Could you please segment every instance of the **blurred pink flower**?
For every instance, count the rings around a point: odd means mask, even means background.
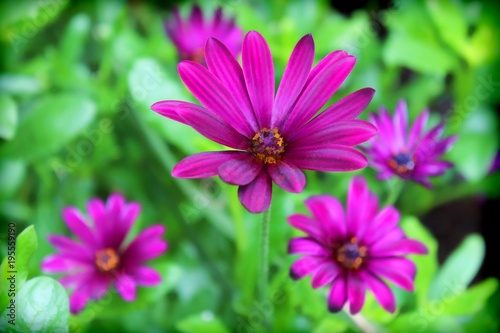
[[[367,88],[356,91],[316,115],[338,89],[354,67],[355,58],[343,51],[332,52],[311,69],[314,59],[314,42],[311,35],[304,36],[296,45],[291,55],[276,94],[273,60],[267,42],[257,31],[251,31],[244,38],[242,54],[242,66],[221,42],[213,38],[209,39],[206,48],[206,58],[208,69],[192,61],[182,61],[178,67],[180,77],[191,92],[205,107],[183,101],[167,100],[152,104],[152,110],[168,118],[189,125],[209,139],[233,149],[224,151],[199,153],[186,158],[173,167],[172,176],[183,178],[204,178],[219,175],[224,182],[239,186],[238,194],[241,202],[252,214],[268,210],[271,200],[273,182],[287,191],[297,193],[302,191],[307,181],[302,169],[330,172],[344,172],[364,168],[368,163],[366,157],[352,147],[368,140],[376,133],[376,128],[368,122],[355,119],[369,103],[375,90]]]
[[[393,120],[383,107],[378,114],[370,114],[370,120],[378,129],[378,135],[370,140],[371,145],[367,150],[374,168],[378,170],[378,178],[382,180],[388,179],[395,175],[401,178],[415,181],[429,188],[433,187],[427,177],[440,175],[453,166],[451,162],[438,160],[441,156],[449,150],[457,140],[457,136],[453,136],[440,140],[445,126],[442,122],[426,133],[423,132],[429,118],[429,110],[424,110],[417,118],[412,127],[408,130],[408,115],[406,101],[400,100],[396,108]]]
[[[204,48],[208,38],[213,37],[223,42],[232,54],[237,57],[241,51],[241,47],[243,36],[243,31],[234,23],[234,18],[228,19],[223,17],[223,13],[221,8],[217,9],[212,20],[208,20],[204,18],[203,13],[200,7],[196,5],[192,7],[191,16],[183,22],[177,7],[173,11],[173,19],[165,21],[164,26],[167,34],[176,47],[181,60],[193,60],[205,66]]]
[[[72,313],[76,314],[83,310],[89,300],[98,300],[106,294],[112,283],[123,299],[130,302],[136,300],[136,286],[153,286],[161,282],[161,277],[159,273],[143,264],[165,252],[167,248],[167,242],[161,239],[166,227],[162,225],[153,225],[144,230],[128,244],[124,244],[125,239],[140,212],[141,206],[136,202],[126,203],[124,197],[119,194],[112,194],[105,205],[100,199],[91,199],[87,204],[88,217],[83,215],[79,210],[73,207],[68,207],[63,210],[62,215],[68,227],[77,237],[77,241],[63,235],[48,235],[48,241],[58,250],[57,254],[47,256],[40,265],[45,273],[65,273],[64,277],[59,280],[65,288],[74,289],[70,297],[70,309]]]
[[[312,274],[312,288],[318,288],[329,284],[328,308],[332,312],[340,311],[346,302],[349,302],[351,314],[356,314],[362,309],[365,299],[365,290],[370,289],[381,306],[391,313],[395,311],[395,299],[391,290],[381,278],[385,279],[406,290],[413,291],[416,268],[413,262],[403,256],[410,254],[427,254],[427,248],[420,242],[406,238],[404,232],[398,225],[400,214],[393,206],[387,206],[379,211],[378,200],[374,193],[370,192],[364,178],[357,176],[351,182],[348,193],[346,213],[338,200],[330,196],[322,195],[309,198],[305,203],[313,217],[297,214],[288,217],[288,222],[294,227],[306,233],[308,237],[295,238],[290,241],[288,250],[289,254],[300,254],[305,255],[293,263],[289,272],[293,279],[299,279]]]

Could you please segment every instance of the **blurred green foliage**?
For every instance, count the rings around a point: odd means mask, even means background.
[[[89,304],[83,314],[69,317],[70,332],[263,332],[360,332],[360,320],[343,313],[331,315],[326,308],[326,289],[312,290],[309,279],[292,282],[287,273],[293,259],[286,254],[288,239],[297,234],[286,222],[287,215],[305,211],[303,200],[312,194],[327,193],[344,200],[351,174],[307,173],[308,183],[303,193],[293,195],[275,187],[272,212],[270,260],[271,284],[266,303],[256,301],[258,237],[260,217],[247,212],[237,200],[236,189],[216,179],[194,181],[174,179],[169,174],[176,162],[189,154],[222,148],[185,126],[163,118],[150,110],[150,105],[158,100],[173,99],[196,102],[178,78],[176,50],[164,34],[162,22],[168,15],[168,10],[143,1],[116,1],[20,0],[0,2],[1,73],[0,78],[0,221],[16,223],[18,232],[26,228],[37,235],[39,244],[29,264],[29,281],[18,291],[36,299],[39,289],[53,288],[56,296],[60,286],[41,277],[40,260],[54,251],[45,239],[49,233],[69,234],[60,215],[63,206],[83,208],[86,201],[95,195],[105,199],[111,191],[121,191],[127,199],[141,202],[143,210],[133,232],[158,221],[167,224],[168,252],[152,264],[164,276],[161,286],[139,289],[137,302],[126,303],[112,291],[100,301]],[[498,147],[498,118],[493,108],[500,103],[500,26],[497,16],[500,6],[493,1],[401,0],[384,10],[357,10],[349,18],[331,9],[325,1],[224,0],[202,2],[207,13],[220,6],[245,30],[259,30],[271,45],[278,82],[294,44],[306,33],[313,33],[317,61],[333,50],[344,49],[357,57],[357,66],[331,102],[363,87],[372,87],[378,91],[362,118],[384,106],[392,111],[399,98],[407,99],[412,121],[426,106],[432,110],[431,122],[446,121],[446,134],[458,134],[460,139],[446,158],[457,166],[435,180],[433,192],[414,184],[405,184],[397,205],[404,217],[402,224],[408,236],[422,241],[431,249],[428,256],[413,258],[419,267],[414,295],[393,287],[399,307],[395,315],[386,314],[370,294],[362,312],[364,323],[381,332],[497,332],[500,298],[497,279],[486,279],[467,289],[484,259],[484,242],[479,234],[469,235],[441,267],[437,264],[437,242],[419,222],[418,217],[441,204],[467,196],[499,197],[499,174],[488,173]],[[395,183],[377,181],[373,169],[360,170],[383,201]],[[7,254],[6,238],[2,236],[0,252]],[[187,13],[191,4],[185,1],[180,8]]]

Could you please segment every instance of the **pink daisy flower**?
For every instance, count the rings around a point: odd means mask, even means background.
[[[136,286],[154,286],[161,282],[161,275],[151,268],[144,266],[145,262],[154,258],[165,252],[167,248],[167,242],[161,239],[166,227],[162,225],[153,225],[144,230],[128,244],[124,244],[125,239],[140,212],[141,206],[136,202],[126,203],[124,197],[119,194],[112,194],[105,203],[98,199],[92,199],[87,204],[88,217],[84,215],[77,209],[73,207],[68,207],[63,210],[62,215],[68,228],[79,238],[75,240],[61,235],[48,235],[48,241],[58,250],[57,254],[47,256],[40,265],[45,273],[65,273],[64,277],[59,280],[63,286],[74,290],[70,297],[70,309],[72,313],[76,314],[83,310],[89,300],[98,300],[104,296],[112,284],[124,300],[130,302],[136,300]]]
[[[429,117],[429,110],[424,110],[418,117],[408,132],[408,115],[406,102],[402,100],[397,104],[393,120],[384,108],[381,108],[379,115],[371,114],[370,119],[379,130],[378,135],[370,140],[371,145],[366,151],[371,157],[373,167],[378,170],[378,179],[385,180],[395,176],[405,179],[410,179],[432,189],[432,186],[427,177],[440,175],[453,166],[451,162],[438,160],[441,156],[449,150],[457,140],[457,136],[453,136],[440,140],[444,127],[444,123],[439,124],[426,133],[423,132]]]
[[[215,152],[204,152],[187,157],[174,167],[171,175],[182,178],[203,178],[219,175],[224,182],[239,186],[238,194],[241,202],[250,212],[257,213],[267,210],[271,201],[273,182],[287,191],[297,193],[302,191],[307,180],[301,169],[330,172],[359,170],[367,165],[366,156],[351,147],[370,139],[376,132],[376,128],[368,122],[355,119],[369,103],[375,90],[367,88],[356,91],[316,115],[337,90],[350,73],[355,63],[355,58],[343,51],[336,51],[326,56],[311,70],[314,59],[314,42],[311,35],[304,36],[294,48],[275,97],[275,85],[274,68],[271,53],[265,40],[258,32],[250,31],[243,40],[242,67],[222,43],[213,38],[208,40],[205,51],[208,69],[192,61],[182,61],[178,67],[180,77],[188,88],[205,107],[186,102],[171,100],[157,102],[150,107],[159,114],[192,127],[207,138],[233,149]]]
[[[236,56],[241,52],[241,45],[243,37],[243,31],[235,23],[233,18],[230,19],[224,18],[221,7],[217,9],[212,20],[208,20],[204,18],[203,13],[199,6],[195,5],[192,9],[190,17],[183,22],[177,7],[173,11],[173,19],[165,21],[164,25],[166,33],[176,47],[181,60],[191,60],[199,63],[205,65],[204,52],[204,48],[207,40],[211,37],[216,38],[225,44],[233,55]]]
[[[294,227],[306,233],[308,237],[295,238],[290,241],[288,249],[289,254],[302,254],[303,257],[294,262],[289,272],[293,279],[299,279],[312,274],[312,287],[317,288],[329,285],[328,307],[331,312],[338,312],[348,301],[352,315],[358,313],[363,307],[366,290],[370,289],[381,306],[391,313],[395,311],[395,299],[391,290],[382,279],[383,278],[408,291],[413,291],[416,268],[413,262],[403,256],[410,254],[427,254],[427,248],[420,242],[406,238],[404,233],[398,225],[400,214],[394,207],[388,206],[379,211],[378,200],[374,193],[370,192],[364,178],[359,176],[352,179],[348,193],[346,213],[338,199],[325,195],[310,197],[305,203],[313,217],[297,214],[288,217],[288,222]]]

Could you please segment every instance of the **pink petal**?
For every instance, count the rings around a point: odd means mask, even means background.
[[[414,159],[419,163],[423,162],[433,157],[436,144],[438,143],[441,136],[444,130],[444,125],[442,122],[432,129],[426,134],[424,136],[416,145],[414,155]]]
[[[369,288],[373,293],[376,299],[382,306],[386,310],[391,313],[394,313],[396,305],[394,296],[391,290],[383,281],[369,273],[370,272],[360,271],[360,275],[363,280]]]
[[[90,291],[88,287],[82,287],[82,288],[75,290],[71,295],[69,300],[70,304],[70,310],[72,314],[77,314],[81,312],[85,307],[90,298]]]
[[[411,292],[414,290],[414,280],[416,272],[416,265],[410,260],[405,258],[395,257],[396,258],[378,259],[371,259],[368,263],[368,268],[375,276],[379,276],[387,279],[399,287]]]
[[[348,234],[359,237],[361,237],[367,225],[367,221],[365,220],[366,210],[370,208],[368,207],[369,194],[370,194],[367,183],[364,178],[360,176],[356,176],[351,181],[348,192],[347,201],[347,226]]]
[[[272,193],[272,182],[270,177],[265,170],[262,170],[258,176],[250,183],[246,185],[240,186],[238,190],[238,195],[239,199],[245,208],[252,213],[260,213],[268,209],[270,205],[271,201]]]
[[[238,104],[246,119],[256,133],[259,130],[253,109],[248,94],[243,72],[238,62],[224,44],[213,38],[209,38],[206,47],[206,59],[209,70],[213,73],[232,94]]]
[[[347,284],[347,291],[350,308],[350,313],[353,315],[358,313],[362,309],[365,299],[365,285],[363,281],[359,276],[358,272],[349,271],[348,275]]]
[[[347,300],[347,293],[346,278],[344,274],[340,274],[332,283],[328,298],[328,307],[330,312],[339,312],[343,307]]]
[[[368,162],[365,156],[360,152],[350,147],[339,145],[332,145],[331,147],[314,149],[308,148],[298,148],[287,152],[284,157],[284,162],[294,165],[299,168],[311,170],[331,172],[340,171],[342,172],[358,170],[367,166]]]
[[[156,104],[162,103],[163,109],[170,103],[172,108],[175,107],[175,111],[178,116],[182,118],[182,122],[190,126],[204,136],[213,141],[231,148],[240,149],[247,149],[248,143],[244,136],[237,132],[226,122],[216,115],[209,111],[205,108],[194,104],[185,102],[182,104],[176,101],[163,101],[152,105],[153,111]]]
[[[296,147],[314,147],[320,146],[324,147],[334,144],[353,146],[365,142],[374,136],[377,132],[376,127],[366,121],[356,120],[349,120],[330,124],[314,132],[307,131],[307,125],[297,131],[288,142],[288,144],[292,144]]]
[[[279,163],[269,165],[268,170],[269,174],[274,182],[279,186],[288,192],[297,193],[301,192],[304,188],[306,183],[306,179],[304,173],[298,168],[292,165],[287,164],[282,162],[277,162]]]
[[[299,98],[282,126],[282,133],[291,133],[295,130],[306,124],[308,120],[315,115],[332,96],[348,76],[355,64],[355,58],[342,51],[336,51],[319,62],[311,72],[303,90]]]
[[[346,227],[343,207],[339,200],[327,195],[317,195],[309,198],[305,200],[305,204],[314,217],[317,222],[324,230],[323,239],[326,239],[326,244],[330,244],[334,242],[339,238],[343,238],[346,233]]]
[[[287,218],[288,223],[293,227],[302,231],[316,240],[322,241],[326,235],[324,233],[321,227],[318,222],[314,220],[307,216],[300,214],[293,214]]]
[[[298,238],[294,238],[290,240],[288,248],[288,254],[302,254],[312,256],[322,256],[327,257],[331,255],[331,252],[317,242],[311,238],[307,238],[302,237]]]
[[[370,253],[371,257],[378,257],[378,258],[394,256],[399,256],[411,254],[418,254],[422,255],[428,253],[426,246],[420,242],[416,240],[410,239],[402,239],[398,241],[392,242],[384,242],[382,238],[380,241],[372,245],[370,249]]]
[[[435,145],[433,154],[432,155],[433,157],[437,157],[442,155],[448,152],[456,142],[458,138],[458,136],[451,136],[441,141]]]
[[[227,89],[216,77],[200,64],[190,61],[182,61],[178,66],[179,75],[184,83],[197,99],[209,110],[229,124],[238,132],[247,137],[252,136],[255,132],[245,118],[238,105]]]
[[[299,259],[293,263],[290,269],[290,277],[295,280],[300,279],[308,275],[313,273],[319,266],[321,264],[326,262],[326,258],[312,257],[307,256]]]
[[[86,205],[87,211],[89,215],[94,223],[94,226],[98,247],[102,247],[106,238],[107,233],[108,215],[106,211],[106,208],[104,204],[101,200],[97,198],[92,198],[94,199],[89,200]]]
[[[91,249],[65,236],[57,235],[48,235],[47,238],[48,242],[56,248],[60,253],[62,255],[74,260],[85,262],[93,261],[94,255],[94,251]]]
[[[220,151],[218,152],[207,152],[195,154],[187,157],[182,160],[176,165],[174,167],[172,171],[172,176],[179,178],[203,178],[215,176],[219,174],[219,168],[222,164],[235,158],[240,158],[240,156],[245,156],[249,153],[237,151]]]
[[[375,242],[385,235],[395,227],[396,227],[400,219],[400,215],[398,211],[392,206],[387,206],[382,209],[372,221],[364,237],[363,237],[365,244],[369,245]]]
[[[312,287],[315,289],[322,287],[328,284],[334,280],[343,271],[340,267],[332,261],[326,262],[319,265],[317,269],[314,272],[311,281]]]
[[[314,59],[314,41],[311,35],[309,34],[301,38],[293,50],[286,67],[277,92],[272,117],[272,126],[273,128],[282,122],[283,119],[290,110],[297,99],[302,90],[310,72]]]
[[[145,286],[149,287],[154,286],[160,283],[162,279],[161,275],[155,270],[151,268],[143,266],[137,268],[134,272],[134,279],[137,285],[141,286]]]
[[[274,99],[274,67],[272,57],[267,43],[263,37],[257,31],[250,31],[244,38],[242,50],[242,63],[243,71],[248,92],[260,128],[266,127],[270,127],[271,119],[271,115]]]
[[[421,175],[430,176],[435,176],[442,175],[448,169],[454,166],[453,163],[445,161],[426,161],[425,163],[419,164],[416,165],[415,172]]]
[[[401,147],[405,146],[406,139],[405,141],[408,122],[408,118],[407,105],[404,100],[400,100],[396,106],[393,122],[394,125],[395,139],[397,141],[397,145]]]
[[[44,258],[41,264],[41,268],[44,273],[67,273],[84,269],[88,269],[93,267],[91,263],[92,262],[76,260],[64,255],[59,255],[50,255]]]
[[[167,243],[161,239],[165,231],[165,227],[162,225],[156,224],[158,225],[153,225],[145,229],[126,247],[121,256],[121,258],[125,264],[132,266],[150,259],[157,256],[167,250]],[[149,253],[148,251],[153,251]]]
[[[117,217],[117,223],[115,223],[114,231],[111,236],[112,240],[109,243],[111,247],[115,248],[119,248],[124,241],[139,214],[140,214],[141,208],[140,204],[135,202],[131,202],[124,206]]]
[[[85,217],[81,214],[79,210],[73,207],[68,207],[62,210],[62,216],[68,227],[77,237],[89,246],[95,247],[97,243],[93,231],[85,221]]]
[[[235,185],[246,185],[253,181],[261,171],[263,164],[256,160],[255,156],[249,153],[235,155],[232,159],[225,162],[219,166],[218,171],[220,177],[224,182]]]
[[[417,117],[410,131],[408,140],[408,144],[407,146],[409,150],[413,150],[414,146],[419,140],[424,129],[428,121],[429,116],[430,112],[426,109]]]
[[[115,286],[117,290],[120,295],[125,301],[130,302],[134,301],[136,297],[136,284],[133,279],[129,276],[125,275],[121,275],[115,282]]]
[[[185,124],[187,124],[186,122],[178,112],[178,109],[188,107],[203,108],[200,106],[194,105],[194,104],[182,101],[172,100],[165,100],[154,103],[151,107],[152,110],[163,116],[178,122]]]

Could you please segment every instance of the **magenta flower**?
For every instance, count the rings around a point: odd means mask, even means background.
[[[402,100],[397,104],[393,120],[385,109],[381,108],[379,115],[371,114],[370,121],[375,124],[379,131],[378,135],[370,140],[371,146],[366,151],[371,157],[373,167],[378,170],[378,178],[384,180],[396,175],[404,179],[411,179],[429,188],[433,187],[427,177],[442,175],[449,168],[453,166],[451,162],[439,160],[440,156],[448,151],[457,140],[457,136],[452,136],[440,141],[439,139],[443,133],[444,123],[439,124],[424,135],[423,131],[428,121],[429,111],[425,109],[418,117],[408,133],[408,115],[406,102]]]
[[[268,209],[271,199],[273,182],[287,191],[297,193],[302,191],[306,182],[305,176],[301,169],[324,171],[351,171],[366,167],[367,161],[364,155],[351,147],[370,139],[376,132],[376,128],[368,122],[355,119],[369,103],[374,93],[374,89],[366,88],[354,92],[315,116],[348,76],[355,63],[355,58],[342,51],[336,51],[326,56],[311,70],[314,57],[314,42],[311,35],[304,36],[298,43],[292,53],[276,95],[274,95],[274,67],[269,47],[259,32],[251,31],[244,38],[242,54],[242,68],[227,48],[216,39],[209,39],[206,46],[206,57],[208,69],[191,61],[182,61],[178,67],[180,77],[192,93],[205,107],[181,101],[161,101],[151,105],[153,110],[166,117],[188,125],[213,141],[234,149],[224,151],[199,153],[185,158],[173,168],[172,176],[183,178],[204,178],[218,175],[225,183],[239,185],[238,198],[250,212],[257,213]]]
[[[92,199],[87,204],[89,217],[85,216],[77,209],[73,207],[68,207],[63,210],[62,215],[68,227],[80,240],[76,241],[68,237],[60,235],[48,235],[48,241],[58,250],[57,254],[47,256],[43,261],[41,266],[44,273],[62,273],[67,274],[59,280],[63,286],[74,290],[70,297],[70,309],[72,313],[76,314],[83,310],[89,300],[97,300],[105,296],[112,283],[124,300],[130,302],[136,300],[136,286],[153,286],[161,282],[161,275],[151,268],[144,266],[145,262],[165,253],[168,243],[161,239],[166,227],[160,225],[154,225],[147,228],[128,244],[123,243],[141,209],[140,205],[134,202],[126,203],[124,197],[119,194],[112,194],[105,205],[100,199]]]
[[[175,8],[173,12],[173,20],[165,21],[164,26],[167,34],[176,47],[181,60],[193,60],[205,66],[204,49],[207,40],[211,37],[216,38],[225,44],[233,55],[236,56],[241,52],[241,45],[243,37],[243,32],[239,27],[235,25],[234,18],[229,19],[223,18],[223,13],[221,8],[217,9],[212,20],[208,21],[203,17],[203,13],[199,6],[195,5],[192,9],[190,17],[186,21],[182,21],[178,8]]]
[[[392,291],[381,278],[385,279],[406,290],[413,291],[413,283],[416,272],[416,266],[403,256],[410,254],[427,254],[427,248],[418,241],[406,238],[404,233],[398,225],[400,218],[399,212],[393,206],[388,206],[379,211],[378,200],[374,193],[370,192],[364,178],[357,176],[351,182],[347,199],[347,207],[345,215],[342,206],[337,199],[326,195],[310,197],[305,203],[313,217],[297,214],[290,216],[287,221],[294,227],[306,233],[308,237],[295,238],[290,241],[288,250],[290,254],[303,254],[304,256],[293,263],[289,272],[293,279],[299,279],[312,274],[312,287],[317,288],[330,284],[328,303],[329,311],[334,312],[341,310],[347,301],[350,305],[350,312],[355,315],[363,308],[366,290],[370,289],[381,306],[391,313],[395,311],[395,300]]]

